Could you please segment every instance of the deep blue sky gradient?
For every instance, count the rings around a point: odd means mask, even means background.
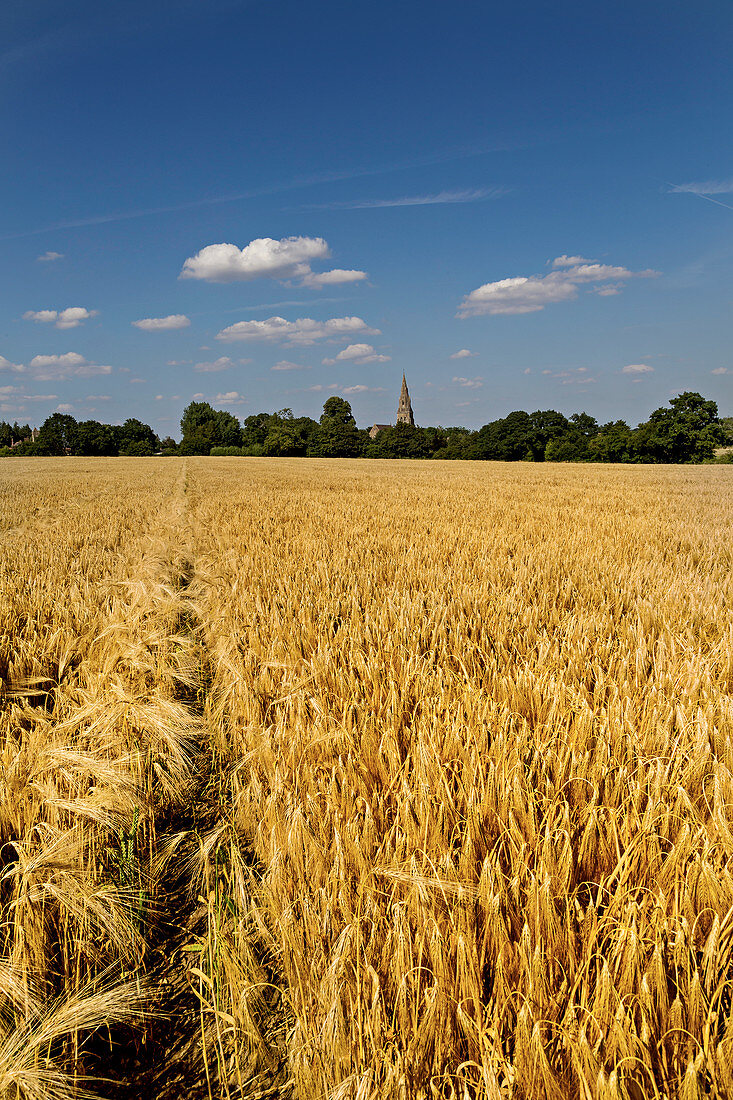
[[[286,406],[316,416],[329,393],[365,386],[348,394],[360,425],[394,418],[402,371],[406,370],[418,422],[476,426],[516,408],[586,409],[602,420],[624,417],[634,424],[680,389],[699,389],[732,415],[733,188],[708,195],[673,192],[671,186],[733,178],[731,138],[733,10],[728,2],[476,3],[193,2],[5,2],[0,15],[0,115],[4,137],[0,234],[0,356],[25,370],[0,370],[0,417],[40,422],[59,406],[110,421],[134,414],[175,435],[182,408],[196,392],[239,415]],[[324,237],[333,257],[315,267],[366,270],[369,281],[311,289],[268,278],[223,284],[177,279],[184,261],[209,244],[291,236]],[[659,275],[625,280],[615,296],[601,296],[580,285],[577,296],[530,313],[455,317],[462,298],[483,284],[515,276],[545,275],[561,253]],[[271,317],[359,317],[382,335],[360,337],[390,362],[321,364],[353,340],[294,348],[273,343],[224,344],[214,338],[227,324]],[[72,351],[112,373],[39,378],[30,360]],[[69,331],[23,319],[24,312],[71,306],[96,310],[98,315]],[[356,205],[474,191],[494,193],[473,201],[367,207]],[[132,320],[185,313],[192,325],[179,331],[141,332]],[[196,372],[193,364],[226,355],[236,364],[222,372]],[[272,372],[283,358],[309,369]],[[49,249],[64,258],[39,263]],[[464,347],[472,358],[449,358]]]

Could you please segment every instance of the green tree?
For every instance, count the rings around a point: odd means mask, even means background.
[[[117,438],[119,453],[123,455],[153,455],[159,448],[159,441],[157,435],[150,426],[135,418],[128,418],[117,430]]]
[[[212,446],[240,446],[242,441],[242,431],[238,419],[227,411],[215,410],[208,402],[192,402],[185,408],[181,421],[182,441],[178,452],[183,455],[209,454]]]
[[[307,443],[294,419],[283,419],[277,418],[272,421],[262,447],[262,454],[271,457],[288,457],[304,455],[306,453]]]
[[[618,420],[603,424],[594,438],[589,441],[589,456],[591,461],[621,463],[633,462],[636,454],[635,445],[635,434],[624,420]]]
[[[79,421],[76,427],[76,438],[74,446],[74,453],[78,455],[93,456],[110,456],[118,454],[117,432],[113,426],[95,420]]]
[[[535,430],[530,416],[524,411],[519,410],[511,413],[506,417],[483,426],[475,435],[470,450],[471,457],[490,460],[517,461],[534,457],[535,445]]]
[[[360,454],[362,443],[349,402],[333,395],[324,404],[320,422],[314,429],[308,441],[308,454],[317,457],[353,457]]]
[[[381,430],[368,451],[369,457],[394,458],[428,458],[430,453],[428,441],[421,429],[406,423],[400,423],[392,427],[388,427]]]
[[[76,453],[77,437],[77,422],[73,416],[56,412],[46,419],[41,426],[35,446],[35,452],[40,455],[49,456],[71,454]]]
[[[538,410],[530,414],[532,429],[531,451],[535,461],[545,461],[545,452],[547,445],[551,440],[556,439],[564,435],[569,431],[570,423],[564,415],[554,410]]]
[[[695,391],[686,391],[670,400],[670,408],[663,407],[654,411],[645,423],[640,424],[635,434],[636,449],[642,461],[669,463],[699,462],[712,457],[716,446],[721,445],[725,438],[725,430],[719,421],[717,405],[714,401],[707,400]]]

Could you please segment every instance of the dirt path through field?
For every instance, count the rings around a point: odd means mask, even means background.
[[[221,802],[224,777],[218,773],[206,719],[207,686],[211,678],[206,641],[204,591],[196,561],[194,523],[189,497],[189,472],[185,461],[167,513],[160,519],[159,536],[146,556],[145,571],[152,566],[156,585],[173,629],[171,659],[181,656],[182,675],[176,678],[175,698],[188,712],[189,775],[184,796],[163,809],[155,822],[155,844],[148,873],[156,885],[150,913],[144,971],[152,993],[150,1009],[156,1014],[143,1033],[121,1030],[112,1035],[111,1047],[100,1060],[99,1074],[113,1082],[97,1090],[104,1096],[133,1100],[142,1097],[166,1100],[278,1096],[292,1093],[279,1087],[288,1080],[283,1060],[269,1053],[267,1065],[243,1078],[236,1050],[243,1037],[221,1034],[231,1030],[216,1006],[216,995],[201,968],[201,958],[210,948],[212,936],[210,899],[206,897],[202,854],[207,851],[227,809]]]

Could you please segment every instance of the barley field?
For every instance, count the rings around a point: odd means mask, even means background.
[[[342,1100],[636,1100],[733,1096],[733,683],[732,474],[727,467],[595,467],[521,464],[192,458],[5,460],[0,467],[0,1097],[17,1100],[94,1096]]]

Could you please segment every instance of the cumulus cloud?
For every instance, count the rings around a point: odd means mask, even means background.
[[[655,368],[650,365],[641,363],[643,364],[628,364],[621,369],[621,373],[628,375],[640,375],[654,372]]]
[[[511,277],[485,284],[468,294],[460,305],[457,316],[463,318],[482,315],[521,314],[539,311],[552,304],[575,299],[580,286],[604,283],[614,280],[618,284],[633,278],[657,276],[657,272],[650,270],[634,272],[624,267],[583,261],[581,257],[563,257],[556,258],[552,265],[561,262],[562,266],[555,269],[546,275]]]
[[[482,387],[484,383],[482,378],[478,377],[472,378],[454,376],[452,381],[462,387],[467,388],[478,388]]]
[[[476,353],[464,348],[452,354],[450,357],[452,360],[456,360],[463,359],[471,357],[475,357],[478,353]]]
[[[39,355],[30,360],[29,369],[38,380],[61,380],[72,376],[87,377],[98,375],[108,375],[112,373],[112,366],[96,364],[88,361],[78,353],[69,352],[61,355]]]
[[[222,356],[213,361],[207,361],[199,362],[194,365],[194,370],[198,372],[217,372],[230,369],[235,365],[233,360],[227,356]]]
[[[174,330],[188,327],[191,323],[189,318],[185,315],[176,314],[158,318],[144,318],[130,323],[135,327],[143,331],[148,331],[153,332]]]
[[[54,251],[47,251],[47,252],[37,257],[37,262],[52,262],[64,258],[64,254]]]
[[[56,408],[56,412],[63,413],[72,413],[74,410],[74,405],[67,403],[61,403]]]
[[[302,278],[300,285],[311,288],[320,288],[326,286],[344,284],[366,280],[367,276],[365,272],[358,270],[332,269],[332,270],[320,273],[312,273],[308,274]]]
[[[729,373],[729,368],[723,367],[712,369],[711,374],[714,375],[724,375]]]
[[[64,330],[77,327],[85,321],[99,315],[97,310],[89,310],[83,307],[68,307],[60,311],[54,310],[26,311],[23,315],[23,319],[41,323],[54,323],[56,328]]]
[[[291,322],[277,315],[264,320],[242,321],[227,327],[217,334],[216,339],[228,342],[257,340],[272,341],[281,341],[293,345],[309,345],[320,339],[333,339],[343,336],[363,334],[368,335],[380,335],[379,329],[369,328],[362,319],[357,317],[333,318],[322,322],[307,318],[300,318]]]
[[[293,236],[279,240],[268,238],[254,239],[242,249],[233,244],[223,243],[208,245],[184,262],[180,277],[219,282],[250,280],[263,277],[286,279],[301,277],[310,274],[310,265],[313,260],[327,258],[331,253],[324,238],[316,238]]]
[[[269,278],[285,281],[298,280],[300,285],[312,288],[362,281],[368,277],[364,271],[336,269],[320,273],[313,272],[311,266],[314,261],[327,259],[331,253],[325,239],[300,236],[292,236],[283,239],[257,238],[242,248],[230,243],[213,244],[205,247],[185,261],[179,277],[219,283]]]
[[[235,391],[229,391],[225,393],[218,393],[216,396],[216,401],[231,404],[239,404],[244,403],[246,399],[245,396]]]
[[[333,358],[326,358],[321,361],[325,365],[333,365],[338,362],[352,362],[358,365],[373,362],[387,362],[391,361],[391,357],[376,353],[372,345],[365,343],[349,344]]]
[[[0,386],[0,396],[7,396],[12,394],[16,394],[22,392],[20,387],[10,385]]]
[[[23,373],[26,369],[24,364],[13,363],[4,357],[0,355],[0,371],[6,371],[16,373]]]
[[[580,264],[589,264],[595,262],[580,256],[570,256],[563,254],[553,260],[551,266],[555,269],[560,268],[571,267]]]
[[[281,360],[275,364],[271,368],[272,371],[294,371],[310,369],[310,367],[302,365],[286,360]]]
[[[726,179],[711,180],[696,182],[685,183],[671,186],[671,192],[676,193],[689,193],[701,195],[705,195],[726,194],[733,193],[733,176]]]

